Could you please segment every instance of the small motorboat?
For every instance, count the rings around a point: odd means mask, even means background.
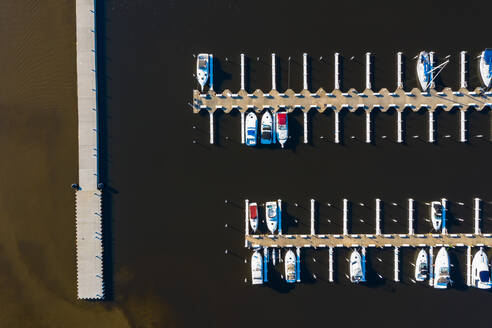
[[[245,141],[247,146],[255,146],[257,143],[257,117],[255,113],[251,112],[249,112],[245,120],[246,139]]]
[[[260,252],[259,251],[255,251],[252,256],[251,261],[252,282],[253,285],[259,284],[263,284],[263,258]]]
[[[492,73],[492,49],[486,49],[480,54],[479,68],[481,79],[486,88],[487,88],[491,87]]]
[[[256,232],[257,231],[258,223],[258,210],[257,203],[250,203],[249,206],[249,219],[251,228],[253,232]]]
[[[202,91],[209,77],[209,54],[205,54],[201,53],[203,54],[198,54],[197,58],[197,62],[196,75],[199,85],[200,83],[201,89]]]
[[[287,112],[277,112],[276,115],[276,129],[277,139],[281,146],[283,148],[288,138],[288,127]]]
[[[350,281],[354,283],[359,283],[365,281],[365,273],[363,269],[362,258],[360,254],[357,250],[354,250],[351,255],[350,258]]]
[[[294,252],[292,250],[288,250],[286,254],[285,255],[284,266],[285,264],[285,279],[287,283],[295,283],[296,281],[296,275],[297,271],[296,268],[296,256]]]
[[[265,209],[265,214],[267,226],[269,231],[273,234],[274,234],[277,229],[278,225],[278,217],[277,202],[271,201],[270,202],[266,202]]]
[[[261,144],[270,144],[272,143],[273,135],[273,121],[271,113],[268,111],[264,111],[266,112],[262,115],[261,124]]]
[[[438,231],[442,228],[443,216],[443,207],[441,202],[437,201],[433,201],[431,204],[431,219],[434,230]]]
[[[472,286],[481,289],[491,289],[491,281],[489,263],[487,256],[482,247],[481,246],[479,250],[475,255],[472,262]]]
[[[431,64],[429,53],[425,51],[421,51],[418,56],[417,65],[417,76],[420,84],[423,91],[426,91],[429,86],[431,81],[431,77],[432,63]]]
[[[419,253],[418,254],[415,266],[415,280],[421,282],[427,279],[428,278],[429,266],[427,253],[425,249],[421,249]]]
[[[447,251],[445,247],[441,247],[436,257],[435,261],[434,270],[435,270],[434,275],[435,275],[434,282],[434,288],[440,289],[444,289],[448,288],[448,287],[451,282],[450,275],[450,271],[449,256]]]

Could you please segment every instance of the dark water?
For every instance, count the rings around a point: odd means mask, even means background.
[[[255,289],[243,281],[249,274],[249,251],[243,248],[243,199],[262,201],[283,198],[289,217],[287,232],[309,232],[309,198],[320,201],[320,232],[341,232],[341,200],[345,197],[352,201],[352,232],[374,232],[374,198],[382,198],[385,208],[383,232],[406,232],[406,211],[391,202],[404,205],[410,196],[418,202],[417,232],[429,232],[425,202],[445,196],[454,217],[449,231],[473,231],[473,196],[491,202],[489,166],[490,156],[490,112],[469,114],[470,144],[459,144],[459,116],[455,113],[437,114],[438,143],[426,144],[427,116],[424,111],[406,114],[407,145],[396,145],[396,113],[374,114],[375,144],[363,144],[365,120],[361,112],[343,116],[344,145],[332,143],[334,117],[330,114],[311,114],[311,145],[302,145],[302,114],[290,116],[291,144],[287,151],[276,148],[250,149],[240,145],[239,114],[216,114],[217,145],[208,145],[208,114],[193,115],[188,105],[195,84],[193,53],[206,52],[215,54],[215,90],[239,89],[239,53],[249,55],[247,90],[270,89],[270,53],[278,53],[279,89],[302,89],[302,52],[311,55],[311,90],[333,88],[333,52],[340,51],[344,57],[344,89],[364,87],[364,52],[375,53],[374,87],[396,87],[396,51],[404,51],[407,61],[406,89],[417,86],[411,58],[422,49],[435,50],[440,61],[450,53],[452,59],[437,86],[459,86],[459,50],[470,52],[470,87],[479,85],[474,57],[489,44],[486,36],[491,6],[481,2],[414,2],[403,5],[390,2],[359,2],[355,1],[298,3],[218,0],[197,2],[177,1],[108,1],[98,5],[102,131],[105,229],[105,254],[109,301],[101,303],[75,302],[74,222],[73,197],[68,187],[76,178],[76,107],[74,35],[74,4],[56,5],[50,1],[6,4],[0,34],[22,41],[3,62],[10,73],[1,75],[1,86],[9,86],[8,98],[0,87],[4,143],[13,159],[6,168],[23,174],[5,179],[5,204],[0,252],[1,280],[10,285],[0,298],[10,305],[2,320],[10,325],[52,326],[103,326],[164,327],[217,327],[339,325],[414,326],[417,321],[449,327],[464,323],[487,326],[487,311],[491,293],[464,288],[464,250],[451,250],[456,287],[444,292],[410,283],[412,250],[402,250],[401,283],[393,283],[393,251],[369,250],[369,285],[353,286],[346,281],[348,250],[336,250],[336,284],[328,283],[328,252],[303,250],[303,283],[291,287],[281,283],[274,271],[272,284]],[[7,33],[16,16],[23,18],[22,31]],[[483,230],[492,231],[491,212],[487,203]],[[34,49],[27,47],[31,33],[39,38]],[[32,161],[44,164],[33,172]],[[36,197],[18,196],[26,191]],[[71,59],[66,64],[55,58]],[[25,231],[26,223],[36,228]],[[47,43],[55,34],[57,42]],[[356,205],[364,202],[370,209]]]

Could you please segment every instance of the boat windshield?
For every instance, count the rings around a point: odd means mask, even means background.
[[[487,271],[480,271],[479,275],[481,283],[482,282],[488,282],[489,280],[489,272]]]
[[[264,139],[271,139],[271,132],[269,131],[265,131],[261,134],[261,138]]]
[[[445,267],[441,267],[443,268],[440,268],[439,274],[443,276],[448,276],[449,278],[449,268]]]
[[[207,67],[208,63],[205,57],[200,57],[199,60],[199,69],[205,70]]]
[[[256,131],[254,130],[248,130],[247,133],[248,136],[253,136],[253,138],[256,134]]]
[[[427,264],[425,263],[421,263],[419,266],[419,270],[420,274],[427,274],[428,270]]]
[[[267,213],[269,218],[272,218],[276,216],[276,212],[274,206],[270,205],[267,208]]]
[[[442,216],[442,205],[440,204],[434,204],[433,206],[435,213],[435,215],[439,217]]]
[[[295,264],[293,263],[291,264],[287,264],[287,268],[286,277],[287,280],[295,280]]]

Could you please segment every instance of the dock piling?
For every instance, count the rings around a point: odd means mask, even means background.
[[[466,71],[466,63],[467,65],[466,58],[466,51],[461,51],[460,54],[460,87],[461,89],[465,89],[467,88]]]
[[[399,248],[395,246],[394,249],[394,280],[395,282],[399,282]]]
[[[244,144],[245,142],[245,112],[240,112],[241,118],[241,144]]]
[[[348,235],[348,200],[344,198],[343,201],[343,235]]]
[[[466,110],[464,109],[460,109],[460,142],[466,142]]]
[[[467,286],[471,286],[471,247],[469,246],[467,246],[467,266],[466,264],[467,272],[466,276],[467,280]]]
[[[371,143],[371,112],[370,110],[366,110],[366,143]]]
[[[429,143],[433,143],[435,142],[434,135],[434,114],[433,110],[428,110],[428,116],[429,114],[428,121],[428,130],[429,128],[428,135],[428,141]]]
[[[480,198],[474,198],[474,233],[476,234],[480,234],[480,210],[481,212],[480,205]]]
[[[308,114],[307,112],[303,112],[303,116],[304,120],[303,125],[304,143],[305,144],[309,143],[308,142]]]
[[[378,197],[376,200],[376,235],[381,235],[381,229],[380,225],[381,217],[381,201]]]
[[[433,246],[430,246],[429,253],[429,286],[433,286],[434,282],[434,270],[433,253]]]
[[[335,63],[334,65],[335,69],[334,77],[335,79],[334,84],[334,88],[335,90],[339,90],[340,88],[340,73],[339,68],[340,70],[339,54],[337,51],[334,55],[334,59]]]
[[[241,70],[241,75],[240,73],[241,81],[241,90],[245,90],[245,55],[243,54],[240,55],[241,63],[240,62]]]
[[[307,53],[303,53],[303,90],[308,90],[308,86],[307,69]]]
[[[209,128],[210,138],[210,144],[214,144],[214,120],[213,111],[210,110],[209,112],[210,124]]]
[[[334,273],[333,266],[333,248],[331,245],[329,248],[329,282],[333,282],[334,281],[333,276],[333,271]]]
[[[335,143],[340,143],[340,126],[339,115],[339,111],[335,110]]]
[[[413,220],[414,222],[414,201],[411,197],[409,200],[408,198],[408,211],[409,229],[408,233],[409,235],[413,235],[414,233]]]
[[[276,57],[275,53],[272,53],[271,57],[272,73],[272,90],[276,90]]]
[[[315,235],[315,200],[313,199],[311,199],[310,204],[311,224],[311,235]]]
[[[402,52],[398,52],[397,55],[397,88],[403,88],[403,79],[402,60]]]
[[[371,68],[371,54],[370,52],[366,52],[366,89],[368,90],[372,89],[371,80],[371,73],[372,75]]]

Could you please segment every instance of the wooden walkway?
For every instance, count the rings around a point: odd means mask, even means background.
[[[77,265],[77,294],[79,299],[101,299],[104,298],[102,252],[101,200],[102,194],[97,188],[98,184],[98,140],[96,76],[95,29],[95,9],[93,0],[76,0],[76,9],[77,71],[78,99],[78,127],[79,171],[79,189],[76,193],[76,229]]]
[[[316,248],[331,247],[425,247],[432,246],[437,247],[441,246],[452,247],[475,246],[492,246],[492,234],[461,234],[418,234],[414,235],[400,234],[368,235],[369,234],[351,235],[338,235],[334,234],[326,235],[246,235],[247,247],[272,247],[276,248],[303,247],[312,247]]]

